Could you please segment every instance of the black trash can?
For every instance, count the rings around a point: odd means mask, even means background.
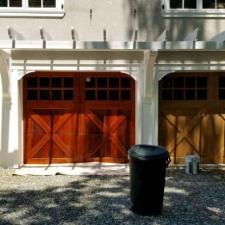
[[[165,148],[159,146],[145,145],[135,145],[130,148],[128,153],[129,157],[130,173],[130,190],[132,206],[132,211],[139,214],[144,215],[157,215],[161,213],[162,209],[164,192],[166,168],[170,162],[169,153]]]

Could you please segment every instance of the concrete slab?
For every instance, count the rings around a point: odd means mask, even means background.
[[[68,164],[64,164],[38,165],[25,165],[18,168],[17,168],[13,174],[14,175],[27,176],[25,175],[44,176],[63,175],[72,175],[72,176],[76,175],[80,176],[81,175],[128,175],[129,173],[129,165],[127,164],[105,163],[92,162],[90,163],[86,163]]]

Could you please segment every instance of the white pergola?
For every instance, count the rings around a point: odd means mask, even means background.
[[[81,50],[85,51],[90,50],[135,50],[140,51],[147,50],[151,51],[168,50],[200,50],[225,49],[225,31],[219,34],[207,41],[198,41],[198,28],[193,31],[186,36],[183,41],[169,41],[167,37],[167,30],[164,30],[160,36],[154,41],[138,41],[138,30],[134,30],[133,40],[129,41],[107,41],[107,32],[105,28],[103,31],[103,37],[102,41],[82,41],[76,40],[75,30],[71,26],[71,40],[56,41],[52,40],[47,40],[45,33],[45,30],[41,27],[39,28],[40,36],[37,40],[16,40],[14,33],[14,30],[10,27],[8,27],[7,30],[9,38],[8,40],[0,40],[0,48],[3,49],[48,49],[61,50],[59,49],[68,50]]]
[[[136,98],[137,102],[136,107],[136,126],[138,130],[135,143],[157,144],[158,140],[158,81],[167,74],[177,71],[225,71],[225,42],[225,32],[221,33],[207,41],[198,41],[198,29],[194,30],[181,41],[171,41],[167,40],[167,33],[166,29],[155,41],[138,42],[138,31],[135,30],[132,41],[107,41],[107,31],[103,29],[102,41],[82,41],[76,40],[74,28],[71,28],[71,39],[60,41],[46,39],[44,28],[40,28],[40,35],[37,40],[16,40],[12,29],[8,27],[9,40],[0,40],[0,71],[2,82],[2,92],[1,105],[2,111],[0,116],[1,124],[1,130],[5,130],[1,134],[1,149],[8,149],[13,154],[17,154],[18,162],[22,162],[22,155],[23,150],[21,132],[22,134],[22,120],[23,116],[21,110],[22,99],[18,100],[18,96],[22,96],[21,79],[25,74],[34,71],[120,71],[131,75],[137,82]],[[8,138],[7,135],[11,135],[15,139],[15,143],[7,143]],[[9,153],[2,152],[1,157],[5,159]],[[14,153],[16,148],[19,153]]]

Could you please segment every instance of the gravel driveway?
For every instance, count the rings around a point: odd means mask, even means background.
[[[200,224],[214,225],[218,224],[225,225],[225,171],[213,170],[215,171],[202,171],[199,175],[193,176],[188,176],[180,169],[169,169],[167,172],[163,211],[161,215],[156,217],[145,217],[132,213],[129,209],[131,206],[129,195],[129,176],[49,176],[45,177],[37,176],[12,176],[12,170],[6,169],[0,169],[0,224],[36,224],[40,225],[49,224],[76,224],[83,225],[100,224],[104,225],[111,224],[138,224],[136,225],[147,224],[162,225],[167,224],[171,225]]]

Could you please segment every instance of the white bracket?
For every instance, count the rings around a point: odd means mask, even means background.
[[[160,35],[157,39],[157,41],[160,41],[165,42],[167,39],[167,30],[165,29]]]
[[[134,40],[136,43],[138,36],[138,31],[139,30],[135,29],[134,34]]]
[[[165,29],[160,35],[157,39],[158,42],[162,42],[163,44],[163,48],[166,48],[167,34],[167,30]]]
[[[43,42],[43,46],[42,46],[44,50],[46,47],[46,40],[44,35],[44,31],[42,27],[40,27],[40,36]]]
[[[198,34],[199,28],[196,28],[193,32],[189,33],[184,39],[184,41],[194,41],[192,42],[197,41]]]
[[[90,20],[90,24],[92,21],[93,13],[93,9],[90,9],[90,16],[89,14]]]
[[[73,43],[73,49],[77,48],[76,47],[76,43],[75,32],[74,27],[71,27],[71,35]]]
[[[22,79],[25,75],[36,71],[34,70],[16,70],[17,72],[17,80],[18,80]]]
[[[106,29],[103,29],[103,39],[105,43],[107,40],[107,36]]]
[[[225,31],[224,31],[220,33],[210,39],[209,41],[212,41],[217,42],[217,46],[218,44],[217,48],[218,46],[223,47],[223,43],[225,40]]]
[[[134,36],[133,45],[133,49],[136,49],[136,44],[138,37],[138,31],[136,28],[134,31]]]
[[[7,29],[8,29],[8,33],[9,39],[13,40],[12,41],[12,48],[15,48],[15,38],[14,37],[12,28],[8,26]]]
[[[176,71],[172,70],[158,70],[157,75],[158,73],[157,79],[158,77],[158,82],[160,80],[165,76],[171,73],[174,73]]]

